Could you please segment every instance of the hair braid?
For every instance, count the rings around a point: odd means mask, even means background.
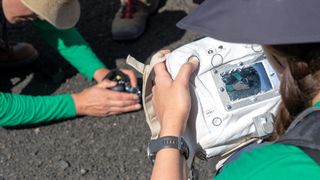
[[[312,105],[312,101],[314,97],[318,94],[320,87],[320,71],[312,71],[313,68],[310,67],[313,61],[308,62],[301,60],[292,58],[288,58],[288,68],[287,66],[283,73],[280,89],[280,91],[282,98],[282,102],[279,108],[275,124],[275,132],[272,137],[272,139],[277,138],[284,133],[296,116],[304,110]]]

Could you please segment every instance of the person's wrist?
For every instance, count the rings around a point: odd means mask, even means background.
[[[76,111],[76,115],[84,115],[82,111],[81,102],[79,96],[79,94],[71,94],[72,99],[73,99]]]
[[[98,83],[102,81],[106,75],[111,71],[105,68],[101,68],[101,69],[96,70],[93,77],[94,77],[94,78]]]
[[[163,130],[161,129],[159,137],[171,136],[180,137],[183,133],[183,131],[177,130],[169,130],[167,129]]]
[[[182,135],[184,131],[185,127],[184,122],[184,120],[180,120],[182,119],[175,117],[171,117],[173,118],[165,118],[162,120],[160,133],[160,137],[167,136],[176,136],[178,137]],[[164,123],[167,122],[169,123]]]

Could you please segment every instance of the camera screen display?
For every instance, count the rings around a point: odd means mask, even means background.
[[[272,86],[263,64],[259,62],[248,67],[233,69],[229,71],[221,73],[221,77],[225,87],[225,89],[231,101],[239,100],[245,98],[266,92],[272,89]]]

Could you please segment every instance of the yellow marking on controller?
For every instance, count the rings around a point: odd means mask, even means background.
[[[120,75],[118,75],[114,78],[117,80],[121,80],[122,79]]]

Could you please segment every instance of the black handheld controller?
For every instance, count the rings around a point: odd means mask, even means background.
[[[116,91],[123,92],[134,93],[138,95],[139,96],[141,96],[141,92],[140,89],[136,87],[132,87],[130,83],[130,80],[128,76],[118,69],[113,69],[115,70],[112,70],[106,75],[104,79],[106,79],[117,82],[117,85],[109,89]]]

